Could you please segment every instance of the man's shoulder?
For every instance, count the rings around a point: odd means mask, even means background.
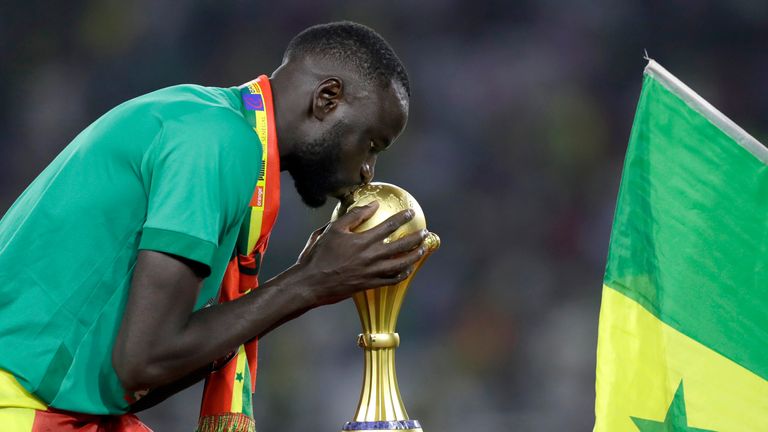
[[[193,84],[182,84],[160,89],[138,97],[126,102],[127,105],[151,110],[162,117],[177,118],[184,115],[206,112],[227,112],[231,114],[239,114],[239,100],[232,89],[213,87],[209,87]]]
[[[182,144],[188,150],[213,151],[217,149],[229,151],[248,159],[259,156],[253,153],[261,150],[257,135],[244,117],[241,109],[240,92],[235,88],[206,87],[198,85],[184,84],[161,89],[136,99],[144,99],[137,102],[145,105],[142,116],[148,113],[158,120],[162,129],[161,136],[163,142]]]
[[[183,84],[164,88],[138,97],[127,102],[127,108],[145,118],[149,116],[156,118],[165,129],[179,133],[195,135],[199,134],[206,137],[214,134],[222,138],[252,138],[253,132],[242,115],[240,96],[236,88],[229,88],[209,87],[193,84]]]
[[[141,97],[154,98],[158,100],[175,101],[190,101],[214,106],[221,105],[227,105],[229,94],[233,89],[217,87],[211,87],[195,84],[179,84],[155,90]]]

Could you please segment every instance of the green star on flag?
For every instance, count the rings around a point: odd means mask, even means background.
[[[243,381],[243,374],[240,372],[239,371],[236,375],[236,380],[240,382]]]
[[[632,420],[638,428],[639,432],[717,432],[712,430],[689,427],[687,423],[687,417],[685,405],[683,385],[682,380],[677,389],[663,422],[656,421],[632,417]]]

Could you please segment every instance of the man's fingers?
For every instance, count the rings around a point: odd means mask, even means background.
[[[312,247],[317,241],[320,236],[325,232],[330,224],[330,222],[325,225],[312,232],[305,245],[305,250]]]
[[[410,274],[409,272],[403,272],[393,277],[385,278],[380,278],[374,279],[371,283],[371,288],[378,288],[380,287],[394,285],[407,279]]]
[[[375,279],[371,280],[371,286],[375,288],[383,286],[392,285],[401,282],[405,280],[412,274],[415,269],[414,265],[418,260],[418,256],[412,263],[404,267],[398,266],[397,267],[402,269],[397,272],[385,273]]]
[[[324,225],[313,232],[310,237],[310,243],[314,243],[320,235],[324,233],[330,224],[330,222]]]
[[[365,221],[374,215],[379,206],[378,201],[374,201],[364,206],[356,207],[350,210],[336,221],[340,229],[352,231]]]
[[[373,276],[386,277],[390,277],[406,272],[410,273],[413,269],[413,265],[424,255],[423,249],[417,248],[398,257],[386,260],[383,260],[371,266],[370,270]]]
[[[385,238],[397,230],[401,226],[413,219],[415,213],[410,209],[406,209],[391,216],[383,222],[367,231],[367,234],[378,240]]]
[[[314,246],[317,241],[322,234],[329,228],[330,222],[316,230],[311,234],[298,258],[299,261],[303,260]]]
[[[376,252],[375,257],[378,258],[389,258],[412,250],[420,246],[428,234],[427,230],[421,230],[410,234],[386,244],[382,243],[380,250]]]

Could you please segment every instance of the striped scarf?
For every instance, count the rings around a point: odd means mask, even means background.
[[[244,220],[235,252],[226,269],[220,292],[220,303],[235,300],[258,287],[258,272],[279,209],[280,191],[280,171],[271,90],[268,78],[263,75],[255,80],[242,86],[241,91],[245,116],[259,137],[263,147],[261,170],[248,213]],[[252,395],[255,385],[257,366],[258,340],[252,339],[238,348],[233,358],[222,368],[208,375],[206,380],[197,432],[256,432],[252,408]]]

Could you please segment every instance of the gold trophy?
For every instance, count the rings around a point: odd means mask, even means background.
[[[395,332],[397,320],[403,300],[412,279],[427,257],[440,246],[440,238],[435,234],[430,232],[424,241],[426,248],[424,256],[417,262],[412,273],[403,281],[397,284],[364,291],[353,296],[364,332],[358,336],[357,343],[364,351],[365,366],[362,392],[354,420],[346,423],[343,428],[343,432],[384,431],[422,431],[419,421],[409,419],[399,391],[395,370],[394,353],[400,342],[399,334]],[[418,203],[408,192],[394,185],[376,182],[363,186],[353,192],[350,202],[338,204],[331,219],[337,218],[353,207],[363,206],[375,200],[379,202],[379,208],[371,218],[357,228],[358,232],[372,228],[397,212],[410,208],[415,212],[413,219],[401,227],[384,241],[390,241],[426,228],[425,217]]]

